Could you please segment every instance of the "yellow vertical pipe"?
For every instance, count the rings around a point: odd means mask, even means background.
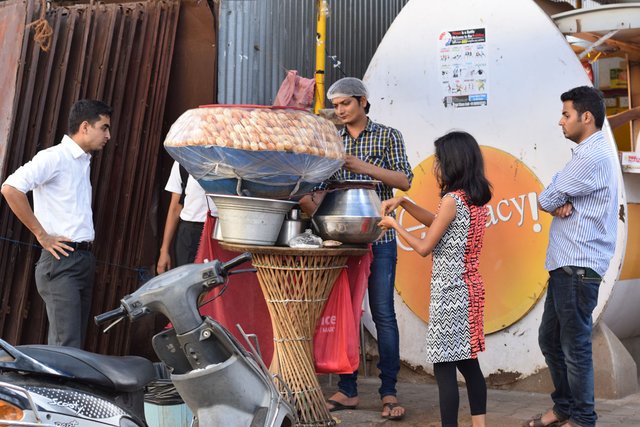
[[[318,114],[320,110],[324,108],[325,104],[325,74],[326,30],[327,4],[326,0],[317,0],[316,54],[315,83],[315,92],[314,113]]]

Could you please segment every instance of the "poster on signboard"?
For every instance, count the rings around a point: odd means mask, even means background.
[[[452,108],[486,106],[488,101],[487,75],[488,65],[485,28],[468,29],[442,32],[439,36],[439,59],[441,83],[444,95],[443,102],[445,108]]]

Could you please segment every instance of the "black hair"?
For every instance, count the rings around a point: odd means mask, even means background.
[[[483,157],[478,144],[474,137],[464,131],[452,131],[435,140],[435,158],[434,171],[441,190],[441,197],[450,191],[463,190],[473,205],[482,206],[489,202],[491,198],[491,185],[485,176]]]
[[[86,121],[92,125],[99,121],[101,116],[111,117],[112,112],[112,108],[103,102],[96,100],[83,99],[74,103],[69,114],[68,123],[68,131],[70,135],[76,134],[79,130],[81,124]]]
[[[369,102],[367,98],[367,103],[365,107],[364,106],[365,114],[368,114],[370,109],[371,104]],[[359,104],[360,102],[360,100],[364,97],[362,96],[353,96],[358,102]]]
[[[572,101],[574,109],[581,115],[588,111],[594,116],[596,128],[601,129],[603,125],[605,116],[605,111],[604,98],[602,92],[595,88],[587,86],[582,86],[571,89],[561,95],[561,101]]]

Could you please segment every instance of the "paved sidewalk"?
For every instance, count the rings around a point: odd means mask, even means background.
[[[437,387],[431,378],[425,376],[418,381],[400,379],[398,386],[398,398],[408,412],[402,421],[385,420],[380,417],[381,406],[377,391],[379,384],[378,378],[369,376],[358,380],[360,403],[357,410],[338,411],[332,413],[339,426],[374,426],[382,424],[389,426],[405,426],[440,427]],[[490,427],[519,427],[523,420],[544,411],[551,406],[549,394],[489,389],[486,425]],[[599,414],[598,427],[622,426],[640,427],[640,392],[624,398],[615,400],[596,400],[596,410]],[[471,426],[466,388],[460,387],[460,409],[459,426]],[[319,377],[322,388],[327,397],[336,391],[337,375]]]

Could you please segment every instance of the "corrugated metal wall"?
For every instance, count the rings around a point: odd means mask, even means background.
[[[4,165],[4,160],[7,146],[5,145],[8,138],[12,120],[14,97],[16,88],[17,74],[17,70],[22,47],[25,22],[25,15],[26,11],[23,5],[12,2],[0,2],[0,40],[2,40],[2,47],[0,50],[0,62],[4,71],[0,73],[0,88],[2,88],[3,94],[0,98],[0,166]],[[4,180],[1,167],[0,169],[0,183]]]
[[[220,0],[219,38],[218,99],[220,103],[271,105],[287,70],[296,69],[302,77],[314,78],[315,65],[316,0]],[[327,55],[340,62],[340,69],[334,68],[331,59],[327,58],[326,75],[326,87],[344,75],[359,77],[363,76],[374,53],[388,28],[408,0],[327,0],[329,9],[327,23]]]
[[[137,288],[146,265],[152,265],[156,254],[145,251],[144,242],[150,220],[151,207],[157,195],[157,166],[162,143],[163,116],[176,29],[180,9],[178,0],[152,0],[119,4],[87,4],[64,7],[50,7],[45,16],[53,30],[51,50],[44,53],[34,41],[33,29],[26,30],[21,46],[20,61],[11,63],[0,62],[0,75],[17,75],[15,96],[10,101],[10,120],[0,122],[0,134],[9,136],[0,142],[6,154],[2,160],[1,176],[6,176],[31,158],[38,150],[57,144],[65,132],[68,112],[74,101],[81,98],[102,99],[114,108],[112,119],[112,141],[92,160],[93,209],[96,229],[95,252],[98,262],[92,310],[93,315],[114,308],[121,297]],[[0,204],[0,335],[11,343],[41,343],[46,341],[46,317],[41,299],[37,296],[33,279],[34,264],[40,253],[31,234],[10,211],[3,199]],[[107,335],[102,335],[95,326],[89,328],[86,348],[95,351],[125,354],[129,346],[129,329],[120,325]],[[0,11],[9,6],[25,10],[26,14],[0,14],[0,28],[13,28],[40,18],[40,0],[11,0],[3,3]]]

